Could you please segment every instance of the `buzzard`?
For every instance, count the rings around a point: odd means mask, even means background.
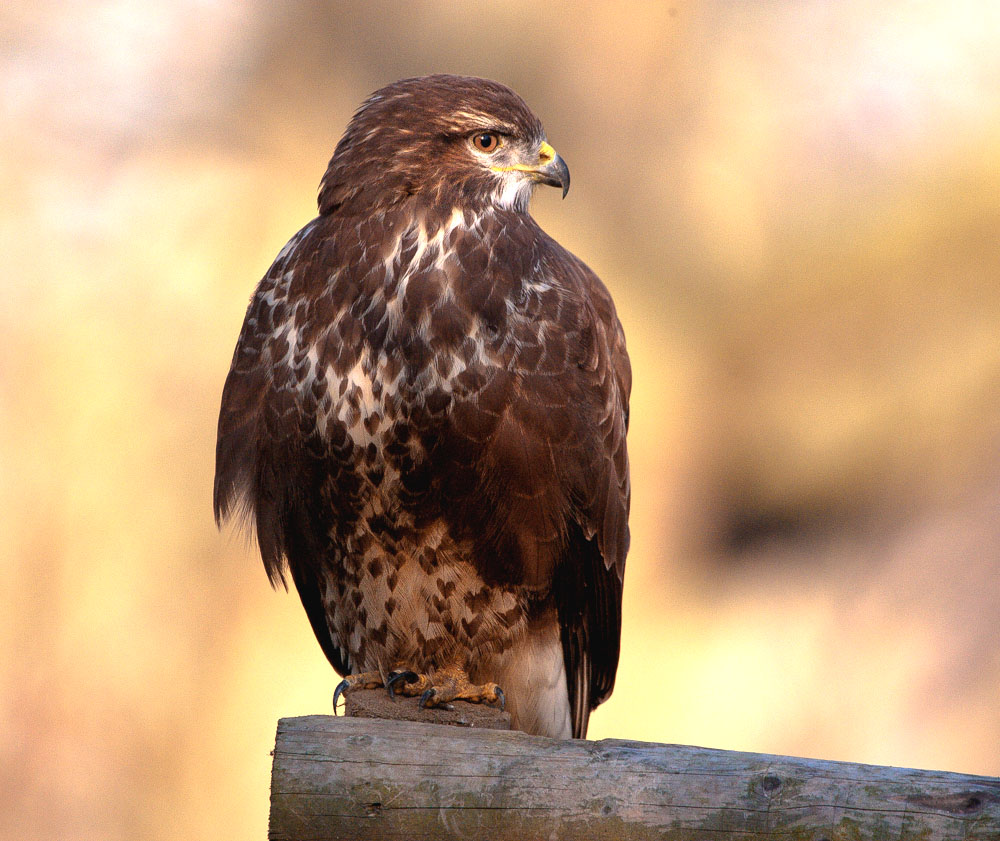
[[[290,572],[319,643],[346,688],[384,686],[434,707],[456,699],[508,705],[515,728],[556,737],[584,737],[591,711],[612,693],[619,655],[623,574],[628,546],[629,474],[626,446],[631,375],[623,332],[607,289],[586,265],[544,233],[527,211],[536,184],[569,188],[569,172],[525,102],[503,84],[476,78],[436,75],[399,81],[372,94],[356,112],[332,157],[319,190],[319,214],[282,249],[252,296],[223,392],[217,438],[214,510],[219,524],[235,511],[251,518],[267,574],[275,586]]]

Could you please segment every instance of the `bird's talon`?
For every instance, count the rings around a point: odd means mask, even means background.
[[[499,702],[499,709],[502,713],[505,708],[505,695],[503,691],[500,687],[496,687],[495,690],[496,695]]]
[[[336,686],[333,698],[333,711],[335,716],[338,715],[337,707],[340,697],[349,686],[349,682],[345,679]]]
[[[393,672],[386,683],[386,688],[391,699],[395,699],[394,684],[401,680],[408,684],[416,682],[419,676],[415,672],[408,670]]]
[[[437,692],[434,688],[430,688],[423,693],[421,697],[419,702],[419,706],[421,709],[425,709],[427,704],[437,693]]]

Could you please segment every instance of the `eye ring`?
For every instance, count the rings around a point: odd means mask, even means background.
[[[488,131],[483,132],[479,132],[472,136],[471,141],[475,149],[481,152],[488,153],[494,152],[501,144],[499,133]]]

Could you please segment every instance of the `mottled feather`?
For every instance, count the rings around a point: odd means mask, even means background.
[[[589,714],[613,689],[619,654],[622,586],[628,542],[629,478],[626,439],[631,376],[624,338],[610,295],[593,272],[543,232],[526,211],[531,188],[490,169],[469,150],[468,137],[481,129],[501,132],[520,148],[535,148],[545,139],[540,123],[518,96],[497,82],[437,75],[397,83],[374,94],[358,111],[334,154],[320,188],[320,215],[291,239],[261,281],[251,300],[223,393],[219,424],[214,502],[217,520],[239,511],[252,518],[266,571],[274,584],[290,573],[322,648],[336,671],[387,671],[401,664],[427,671],[455,662],[476,678],[518,688],[509,696],[516,726],[556,736],[585,736]]]

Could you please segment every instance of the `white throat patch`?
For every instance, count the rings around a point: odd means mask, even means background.
[[[501,172],[502,182],[494,194],[494,203],[502,208],[511,210],[526,211],[534,188],[535,182],[518,171]]]

